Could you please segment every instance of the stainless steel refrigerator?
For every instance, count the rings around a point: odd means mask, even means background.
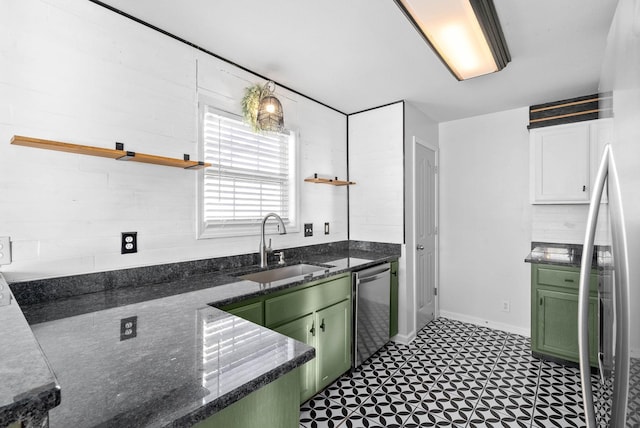
[[[605,150],[593,189],[583,253],[579,300],[579,334],[581,377],[584,409],[588,428],[603,427],[621,428],[628,427],[640,427],[640,0],[619,0],[608,38],[599,89],[601,93],[611,93],[611,105],[602,107],[611,109],[614,129],[612,140]],[[600,286],[600,370],[596,376],[591,373],[588,352],[588,280],[598,215],[600,210],[609,210],[608,215],[599,218],[609,218],[610,240],[610,253],[599,254]],[[602,204],[600,197],[608,190],[608,204]]]

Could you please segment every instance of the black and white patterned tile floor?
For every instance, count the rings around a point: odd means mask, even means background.
[[[536,359],[531,356],[529,338],[457,321],[439,318],[425,327],[409,346],[390,343],[373,356],[357,370],[344,376],[301,406],[300,428],[419,427],[549,427],[564,428],[585,426],[584,417],[581,407],[580,377],[578,369]]]

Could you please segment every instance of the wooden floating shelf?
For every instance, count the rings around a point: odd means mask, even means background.
[[[357,183],[350,181],[338,180],[337,177],[333,179],[323,178],[318,177],[316,173],[314,176],[315,177],[307,178],[303,181],[308,182],[324,184],[327,184],[337,186],[344,186],[353,185]]]
[[[14,135],[11,140],[11,144],[36,148],[66,152],[70,153],[88,155],[108,158],[125,161],[129,161],[159,165],[189,169],[200,169],[211,166],[211,164],[197,161],[179,159],[140,153],[117,149],[111,149],[67,143]]]

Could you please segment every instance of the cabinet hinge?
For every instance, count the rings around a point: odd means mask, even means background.
[[[438,289],[434,287],[434,296],[437,296],[438,294]]]

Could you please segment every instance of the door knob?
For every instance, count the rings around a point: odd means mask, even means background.
[[[424,245],[420,245],[420,244],[416,246],[417,250],[424,250]]]

